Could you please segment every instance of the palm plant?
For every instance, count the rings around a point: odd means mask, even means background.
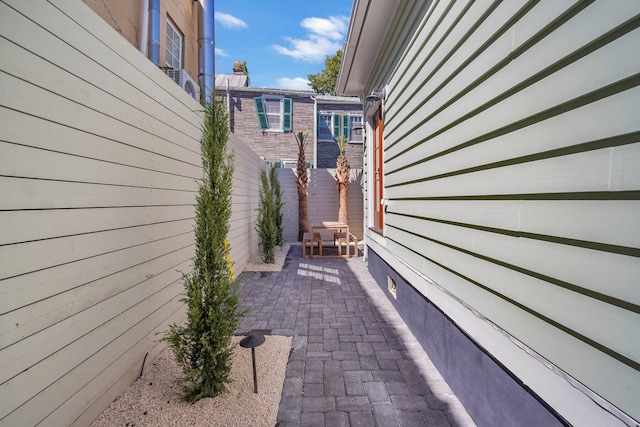
[[[335,177],[339,192],[339,201],[338,222],[348,224],[348,190],[350,174],[350,167],[349,162],[345,154],[345,150],[347,145],[347,140],[345,136],[340,136],[337,138],[337,142],[340,152],[336,164],[336,172]]]
[[[308,214],[307,197],[309,177],[306,164],[305,149],[307,144],[306,140],[309,135],[309,133],[305,131],[297,131],[294,135],[299,149],[296,170],[296,177],[298,193],[299,209],[298,208],[299,216],[298,240],[302,241],[304,233],[308,231]]]

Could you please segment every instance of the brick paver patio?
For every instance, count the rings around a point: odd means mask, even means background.
[[[270,330],[272,334],[292,336],[292,343],[278,416],[278,426],[385,426],[474,426],[473,422],[386,297],[369,274],[362,257],[348,260],[338,258],[318,259],[302,259],[300,245],[292,246],[282,272],[247,272],[242,275],[242,307],[251,310],[239,326],[241,334],[255,328]]]

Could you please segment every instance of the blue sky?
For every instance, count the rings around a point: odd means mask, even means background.
[[[246,61],[252,87],[281,88],[311,90],[307,83],[307,75],[323,71],[325,58],[332,55],[343,45],[348,27],[352,4],[352,0],[325,0],[319,1],[297,0],[215,0],[216,73],[231,74],[234,61]]]

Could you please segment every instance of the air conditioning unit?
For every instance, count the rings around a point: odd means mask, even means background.
[[[200,89],[198,85],[192,77],[183,69],[166,69],[166,74],[188,93],[191,96],[198,101],[200,100]]]

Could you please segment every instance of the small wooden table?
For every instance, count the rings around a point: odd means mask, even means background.
[[[349,236],[349,225],[341,222],[323,221],[323,222],[313,224],[310,226],[311,248],[313,248],[314,244],[314,233],[320,230],[329,230],[342,231],[346,232],[346,235]],[[346,256],[339,256],[349,258],[349,251],[347,247]],[[310,256],[313,257],[313,250],[311,250]]]

